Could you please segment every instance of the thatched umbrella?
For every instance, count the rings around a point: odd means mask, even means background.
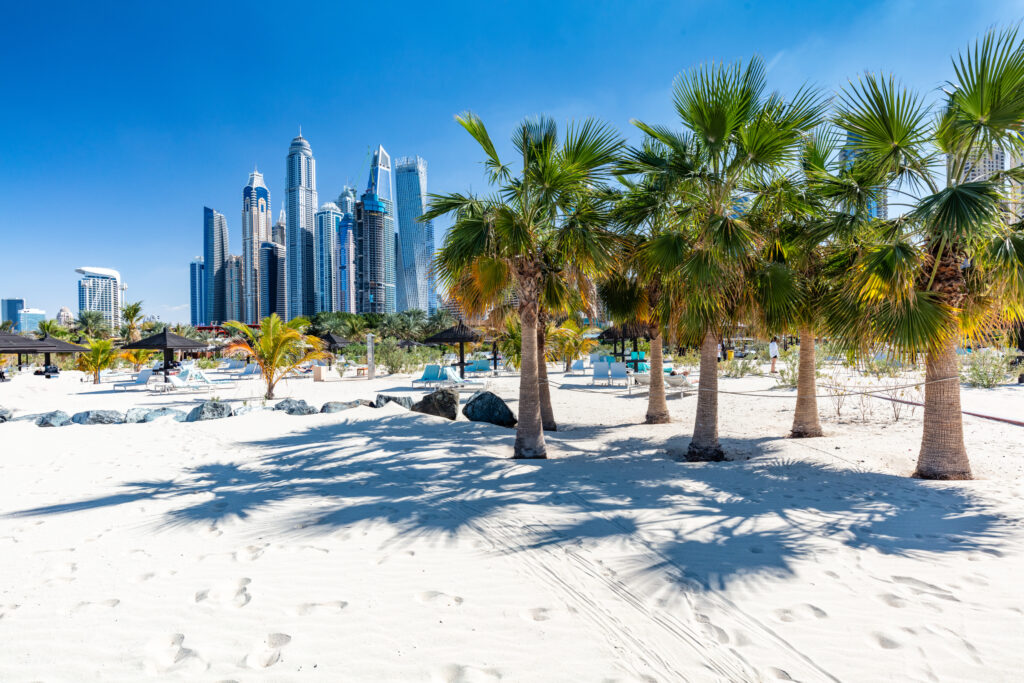
[[[165,328],[163,331],[151,336],[123,346],[123,350],[163,350],[164,380],[168,383],[169,366],[173,359],[175,351],[195,351],[207,349],[207,344],[178,335]]]
[[[0,332],[0,354],[18,354],[20,367],[22,354],[36,354],[41,353],[45,355],[45,366],[51,365],[51,353],[85,353],[89,349],[46,335],[42,340],[9,333]]]
[[[597,338],[602,342],[611,341],[613,346],[613,355],[618,355],[624,362],[626,354],[626,340],[632,340],[633,351],[638,351],[638,338],[650,339],[651,335],[649,325],[633,321],[622,325],[615,325],[603,331]],[[616,350],[616,344],[619,340],[623,343],[621,353]],[[633,360],[634,370],[638,372],[639,360]]]
[[[440,332],[425,339],[423,343],[428,345],[449,344],[459,344],[460,358],[459,363],[460,373],[460,377],[464,379],[465,359],[465,351],[464,346],[466,342],[476,342],[481,340],[481,335],[470,327],[466,326],[461,319],[456,325]]]
[[[413,340],[402,340],[397,342],[397,346],[402,349],[406,350],[410,350],[414,348],[423,346],[425,345],[421,343]]]
[[[329,332],[321,338],[324,343],[325,349],[329,351],[333,354],[337,351],[342,350],[353,343],[332,332]],[[330,367],[334,366],[332,362],[329,366]]]

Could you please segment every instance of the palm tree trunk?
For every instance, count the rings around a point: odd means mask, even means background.
[[[537,347],[538,381],[540,408],[543,431],[557,431],[557,424],[554,419],[547,373],[546,350],[546,336],[543,320],[539,320],[537,327]]]
[[[646,424],[665,424],[671,422],[671,419],[666,400],[665,384],[664,382],[662,336],[659,328],[652,337],[650,343],[650,364],[651,368],[650,375],[649,398],[646,420]]]
[[[971,479],[972,475],[963,437],[960,390],[955,338],[951,338],[938,349],[928,353],[926,359],[926,379],[924,409],[924,427],[920,453],[914,476],[927,479],[960,480]]]
[[[524,291],[520,295],[521,341],[521,355],[519,411],[513,457],[519,459],[547,458],[541,419],[538,377],[537,337],[537,308],[536,291],[531,300],[525,300],[528,293]]]
[[[804,326],[800,328],[799,362],[796,407],[790,436],[795,438],[818,437],[822,436],[822,430],[820,425],[816,397],[815,339],[809,327]]]
[[[94,384],[99,384],[101,383],[100,376],[100,370],[95,370],[94,373]]]
[[[706,334],[701,346],[699,380],[695,424],[692,439],[685,457],[689,461],[720,461],[725,459],[718,440],[718,427],[717,420],[718,408],[717,339],[710,329]]]

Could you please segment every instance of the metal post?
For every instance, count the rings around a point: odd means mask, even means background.
[[[375,379],[374,343],[374,335],[371,333],[367,333],[367,379],[370,380]]]
[[[464,342],[460,341],[459,345],[460,355],[459,353],[460,361],[460,378],[463,379],[465,378],[465,365]]]
[[[169,384],[169,366],[173,359],[173,351],[169,349],[165,348],[164,351],[163,370],[164,368],[164,382]]]

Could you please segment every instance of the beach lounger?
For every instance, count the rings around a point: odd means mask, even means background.
[[[571,364],[570,371],[572,374],[576,374],[578,372],[585,372],[584,361],[581,359],[577,359]]]
[[[144,368],[139,372],[134,381],[126,382],[122,382],[114,384],[114,389],[122,389],[126,390],[133,387],[143,386],[147,385],[153,374],[153,370],[149,368]]]
[[[600,381],[608,382],[609,378],[609,363],[602,361],[598,361],[593,364],[592,369],[592,384],[596,384]]]
[[[486,387],[485,383],[479,381],[465,380],[460,377],[456,368],[447,366],[444,370],[444,385],[453,387],[460,391],[467,390],[474,390],[481,389]]]
[[[609,384],[622,381],[624,385],[628,386],[629,379],[626,366],[627,363],[617,362],[611,364],[609,367]]]
[[[245,366],[241,373],[238,374],[237,377],[243,378],[248,378],[257,377],[261,376],[261,372],[258,364],[252,363]]]
[[[418,379],[412,381],[412,386],[416,387],[417,383],[426,386],[436,385],[442,381],[440,366],[435,364],[429,364],[425,366],[423,375]]]

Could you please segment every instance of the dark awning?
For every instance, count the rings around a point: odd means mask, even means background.
[[[615,325],[603,331],[597,338],[603,342],[643,338],[650,339],[650,327],[645,324],[637,322],[632,322],[622,325]]]
[[[51,337],[40,339],[14,334],[0,332],[0,354],[15,354],[20,353],[24,354],[47,353],[80,353],[88,351],[88,349]]]
[[[329,332],[321,338],[327,350],[332,351],[343,349],[353,343],[343,338],[332,332]]]
[[[205,342],[196,341],[173,333],[166,329],[156,334],[121,347],[125,350],[138,350],[142,349],[151,350],[202,350],[207,349],[209,345]]]
[[[482,335],[466,325],[460,320],[457,325],[442,331],[425,339],[423,343],[428,345],[437,344],[453,344],[463,342],[474,342],[482,340]]]

